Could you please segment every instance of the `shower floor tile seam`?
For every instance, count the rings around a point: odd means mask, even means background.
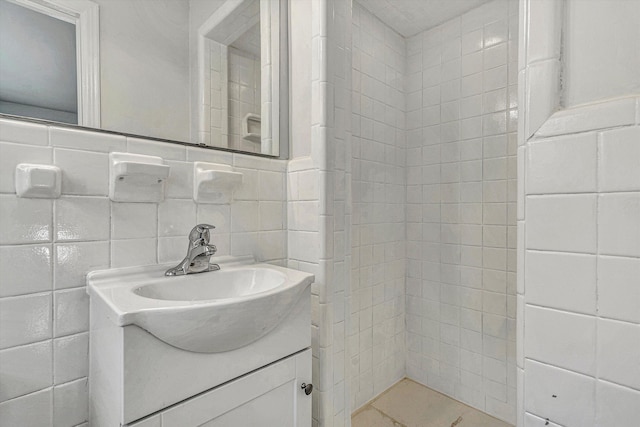
[[[405,377],[386,390],[357,411],[352,416],[352,427],[511,427],[511,425],[443,394]]]

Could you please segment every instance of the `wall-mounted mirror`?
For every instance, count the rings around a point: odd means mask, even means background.
[[[0,18],[14,25],[0,25],[0,114],[46,120],[182,143],[198,144],[222,149],[263,155],[285,157],[288,153],[288,0],[0,0]],[[18,42],[25,44],[24,48],[16,48]],[[24,15],[31,15],[32,20],[25,20]],[[52,78],[52,70],[57,72],[56,79]],[[56,82],[48,88],[46,82]]]

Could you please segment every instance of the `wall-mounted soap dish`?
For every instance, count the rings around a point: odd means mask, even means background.
[[[15,175],[15,181],[16,193],[18,197],[29,198],[59,198],[61,194],[61,183],[62,173],[59,167],[50,165],[30,164],[23,163],[16,166]]]
[[[227,204],[231,202],[234,190],[242,183],[242,173],[237,172],[233,172],[232,167],[228,165],[200,162],[194,162],[194,187],[193,198],[197,203],[220,204]]]
[[[170,173],[170,167],[165,165],[161,157],[124,153],[114,153],[109,154],[110,162],[110,177],[109,196],[112,201],[121,202],[159,202],[164,200],[164,184]]]
[[[261,143],[261,116],[256,114],[248,113],[242,120],[242,138],[249,141],[256,143]]]

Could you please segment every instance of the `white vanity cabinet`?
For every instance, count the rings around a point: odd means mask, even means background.
[[[222,271],[178,278],[165,278],[163,266],[153,266],[91,273],[88,278],[90,297],[90,423],[92,427],[171,427],[210,426],[311,427],[311,394],[307,395],[301,385],[312,383],[311,366],[311,289],[312,275],[276,266],[250,264],[237,266],[222,264]],[[238,287],[248,275],[258,280],[281,279],[273,289],[230,299],[229,304],[223,299],[184,301],[157,301],[137,294],[148,282],[170,287],[178,292],[189,292],[200,287],[221,289],[236,277]],[[153,313],[161,318],[154,325],[183,331],[186,336],[194,338],[186,344],[196,348],[206,341],[214,346],[245,338],[253,332],[264,330],[258,337],[232,349],[212,352],[186,350],[166,342],[136,323],[138,318],[148,320]],[[206,330],[219,335],[193,335],[193,328],[204,324],[212,326]],[[273,306],[280,307],[278,322],[273,323]],[[191,322],[193,310],[200,310],[199,322]],[[244,309],[245,299],[251,306],[254,310]],[[236,311],[228,308],[233,303]]]
[[[199,426],[214,427],[309,427],[311,423],[311,395],[307,395],[302,385],[308,382],[311,377],[311,350],[308,349],[279,361],[185,401],[143,420],[127,425],[127,427],[195,427]]]

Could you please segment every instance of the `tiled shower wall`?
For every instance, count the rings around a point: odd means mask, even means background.
[[[354,1],[352,26],[353,38],[353,70],[352,113],[353,149],[352,157],[353,171],[353,209],[351,330],[349,336],[352,411],[357,409],[405,375],[404,331],[405,221],[405,144],[404,117],[405,97],[403,87],[405,64],[405,40]]]
[[[260,73],[261,69],[260,58],[253,57],[248,53],[228,47],[228,104],[228,147],[244,151],[261,153],[261,143],[243,139],[242,123],[245,116],[250,113],[260,116],[261,112],[261,78]],[[259,39],[258,35],[258,51],[259,49]]]
[[[216,226],[212,238],[219,255],[253,254],[257,259],[284,265],[286,255],[285,184],[284,179],[285,162],[178,145],[174,145],[103,133],[67,129],[1,119],[0,124],[0,420],[2,425],[74,426],[87,422],[87,395],[89,306],[85,286],[85,273],[96,269],[180,261],[185,254],[187,234],[196,223],[206,222]],[[157,204],[143,203],[113,203],[108,198],[108,154],[111,150],[161,156],[171,168],[171,175],[167,183],[165,201]],[[243,174],[243,183],[231,205],[197,205],[192,198],[192,161],[204,161],[229,164]],[[19,198],[15,195],[13,174],[17,163],[55,164],[63,170],[62,197],[56,200]]]
[[[407,201],[407,373],[409,377],[499,418],[515,423],[516,389],[515,342],[516,290],[516,215],[517,27],[517,3],[505,0],[494,0],[438,27],[407,39],[406,121]]]

